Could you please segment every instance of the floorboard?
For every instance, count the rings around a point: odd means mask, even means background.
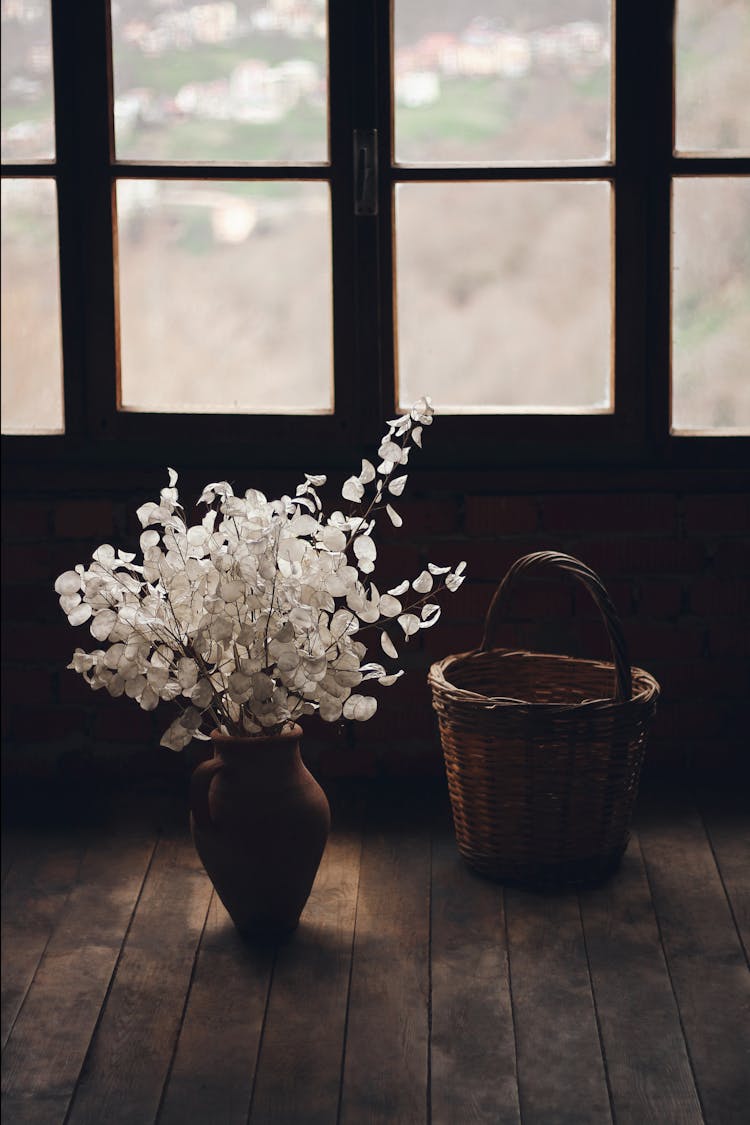
[[[750,975],[727,898],[701,818],[691,799],[684,795],[640,805],[638,821],[639,835],[662,940],[703,1111],[707,1125],[746,1125],[750,1094]]]
[[[328,1125],[336,1120],[338,1105],[362,843],[361,824],[353,823],[345,830],[340,827],[331,837],[295,939],[284,944],[277,953],[250,1116],[250,1125]],[[314,1018],[314,1031],[310,1027],[311,1013]]]
[[[54,1123],[63,1120],[76,1085],[120,953],[123,938],[139,895],[154,847],[151,836],[139,833],[94,840],[82,860],[75,885],[70,889],[19,1014],[3,1058],[4,1110],[12,1122]]]
[[[183,1020],[159,1118],[159,1125],[185,1125],[189,1122],[220,1122],[224,1125],[246,1125],[257,1059],[274,958],[273,950],[267,948],[253,949],[242,942],[218,897],[213,894]]]
[[[13,849],[14,855],[3,886],[1,1042],[4,1048],[33,981],[38,967],[56,924],[77,878],[85,846],[82,834],[60,833],[23,833],[18,848]]]
[[[9,855],[3,889],[3,1121],[11,1125],[563,1125],[745,1125],[750,1101],[750,972],[746,961],[750,904],[750,818],[737,793],[651,794],[639,801],[635,832],[620,870],[602,887],[576,893],[540,894],[503,887],[474,874],[458,856],[444,792],[426,787],[373,785],[351,790],[356,799],[335,801],[332,835],[298,930],[277,949],[243,943],[213,891],[188,836],[183,794],[167,794],[151,808],[137,792],[126,802],[95,802],[96,814],[86,819],[84,805],[56,824],[16,816],[5,829]]]
[[[661,943],[638,841],[632,838],[620,869],[607,885],[580,894],[585,937],[615,1117],[618,1125],[641,1125],[645,1122],[657,1122],[661,1125],[701,1125],[702,1115]]]
[[[533,1125],[554,1121],[559,1125],[604,1125],[612,1121],[608,1091],[582,929],[578,897],[574,892],[546,895],[507,888],[505,896],[508,931],[511,991],[516,1027],[519,1097],[523,1122]]]
[[[746,792],[736,793],[709,791],[699,794],[698,803],[744,951],[747,960],[750,955],[750,799]]]
[[[407,802],[395,797],[371,808],[365,832],[361,864],[340,1113],[341,1125],[414,1125],[426,1122],[428,1063],[428,960],[430,865],[428,821]]]
[[[470,872],[458,855],[447,815],[438,818],[433,835],[432,860],[431,961],[431,1118],[434,1125],[467,1125],[485,1122],[494,1125],[518,1125],[520,1119],[513,1020],[511,1007],[502,887]]]
[[[186,833],[160,839],[145,885],[127,936],[117,970],[74,1097],[69,1118],[70,1125],[102,1125],[105,1121],[125,1125],[138,1125],[155,1119],[181,1019],[199,940],[205,922],[212,889]]]

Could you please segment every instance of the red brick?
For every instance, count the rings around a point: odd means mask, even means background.
[[[107,695],[105,691],[96,692],[94,725],[93,734],[95,739],[116,742],[141,742],[156,748],[163,732],[175,716],[166,710],[158,714],[157,723],[158,735],[154,726],[154,713],[144,711],[132,700],[124,698],[114,699]]]
[[[85,629],[77,629],[71,628],[64,617],[58,626],[32,623],[26,624],[12,623],[3,630],[3,659],[21,664],[36,665],[49,665],[62,661],[69,664],[73,651],[77,646],[86,647],[91,638],[90,633]]]
[[[59,503],[54,514],[54,525],[56,534],[63,538],[73,538],[92,539],[113,535],[113,506],[110,500],[88,500],[67,500]]]
[[[27,500],[22,503],[14,501],[4,502],[2,506],[2,532],[3,540],[7,542],[16,541],[45,541],[49,535],[51,506],[47,503]]]
[[[538,551],[544,546],[539,541],[528,538],[514,539],[496,540],[491,542],[474,540],[452,540],[440,545],[445,558],[443,565],[455,564],[462,560],[467,562],[466,574],[471,581],[489,581],[498,585],[510,567],[520,558],[530,553]]]
[[[726,778],[736,772],[747,772],[748,762],[747,740],[723,739],[709,738],[711,739],[686,742],[686,747],[688,764],[692,769],[709,771],[716,774],[720,773]]]
[[[656,658],[683,658],[700,656],[703,649],[705,640],[704,629],[696,625],[643,622],[632,618],[624,632],[625,638],[632,664],[649,670],[649,660]],[[593,623],[583,623],[584,640],[595,643],[598,635],[593,632]]]
[[[708,532],[725,532],[732,533],[746,531],[750,528],[750,496],[742,493],[688,496],[685,500],[685,527],[689,534]]]
[[[423,644],[423,651],[430,663],[441,660],[449,655],[469,651],[477,648],[481,641],[482,629],[478,624],[456,625],[446,622],[442,617],[436,626],[422,634]]]
[[[59,599],[51,582],[45,580],[32,585],[3,585],[2,594],[2,615],[5,622],[19,622],[58,623],[64,616],[59,605]]]
[[[724,540],[717,545],[713,558],[714,569],[717,574],[738,575],[746,577],[750,576],[750,539]]]
[[[450,616],[450,620],[455,623],[470,621],[483,622],[497,584],[467,581],[457,591],[446,595],[443,605],[443,613]]]
[[[392,542],[388,541],[379,545],[375,571],[372,576],[381,592],[389,586],[394,585],[405,579],[414,580],[423,568],[421,556],[417,548],[408,544]]]
[[[633,593],[630,581],[614,579],[607,582],[605,587],[618,615],[622,618],[628,617],[632,614],[633,606]],[[582,620],[601,620],[601,612],[586,588],[576,582],[572,588],[573,598],[573,609],[574,615]]]
[[[740,656],[745,657],[750,655],[750,630],[745,622],[729,619],[716,621],[711,623],[708,630],[708,640],[709,652],[711,656]]]
[[[730,657],[703,656],[689,661],[678,661],[661,658],[650,659],[647,669],[661,685],[663,697],[682,698],[707,694],[714,696],[744,698],[748,695],[747,686],[750,682],[750,664],[746,661],[734,659]]]
[[[3,545],[2,554],[3,585],[22,585],[26,583],[42,584],[47,583],[51,589],[58,574],[54,572],[50,550],[47,544],[12,544],[8,543]]]
[[[703,617],[730,616],[746,614],[748,608],[749,594],[748,580],[711,577],[706,577],[695,580],[690,591],[690,608],[692,613]]]
[[[536,531],[538,523],[538,500],[534,497],[521,496],[511,497],[487,496],[468,496],[466,500],[466,531],[471,536],[503,536]]]
[[[51,669],[43,669],[32,672],[15,664],[2,666],[2,689],[4,705],[16,708],[21,707],[31,709],[48,706],[54,703],[54,676]]]
[[[635,593],[636,611],[639,617],[661,620],[675,618],[679,615],[682,603],[683,585],[679,579],[659,579],[643,578],[635,581]]]
[[[406,743],[400,746],[390,746],[379,758],[382,773],[390,777],[415,777],[434,778],[444,776],[445,769],[442,752],[436,732],[434,741],[429,741],[420,744]]]
[[[702,571],[706,560],[706,547],[701,541],[672,538],[643,538],[632,536],[618,540],[606,539],[590,540],[579,549],[576,543],[569,547],[570,553],[577,554],[598,573],[606,585],[610,575],[630,574],[635,576],[672,574],[679,575],[694,575]]]
[[[400,501],[397,497],[392,499],[392,505],[404,522],[399,529],[392,525],[387,514],[380,515],[377,534],[386,539],[423,539],[433,536],[447,535],[456,532],[458,525],[458,502],[455,498]]]
[[[30,716],[26,709],[18,709],[13,726],[15,737],[29,743],[56,741],[75,736],[86,737],[88,713],[84,708],[64,707],[37,707]]]
[[[633,532],[673,532],[675,527],[676,504],[674,496],[666,493],[648,494],[629,494],[608,493],[604,494],[575,494],[550,496],[543,500],[542,513],[543,526],[549,531],[570,533]]]
[[[358,745],[354,747],[325,747],[321,750],[318,761],[316,773],[319,777],[331,778],[338,777],[374,777],[378,773],[376,756],[372,749]]]

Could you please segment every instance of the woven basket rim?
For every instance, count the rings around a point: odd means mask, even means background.
[[[614,677],[615,667],[613,663],[569,656],[564,654],[542,653],[519,649],[496,648],[487,650],[477,649],[450,655],[431,665],[428,675],[428,682],[438,695],[449,694],[453,703],[470,703],[484,709],[506,707],[520,707],[540,713],[576,711],[585,708],[600,709],[604,706],[621,709],[652,703],[660,692],[660,686],[654,677],[645,670],[635,666],[631,667],[634,690],[637,682],[642,686],[639,691],[634,691],[630,699],[618,702],[613,696],[593,698],[569,703],[561,701],[544,703],[504,696],[492,696],[462,688],[452,682],[446,674],[449,669],[478,657],[521,657],[525,659],[541,659],[601,669]]]

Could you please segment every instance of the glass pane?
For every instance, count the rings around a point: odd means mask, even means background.
[[[329,412],[332,408],[331,230],[328,184],[272,181],[248,183],[216,181],[208,185],[171,181],[123,181],[117,187],[122,409],[188,412]]]
[[[7,179],[2,182],[1,204],[2,230],[2,432],[9,434],[59,433],[64,431],[56,193],[52,180],[30,179]]]
[[[0,17],[2,34],[1,121],[1,137],[0,146],[3,162],[28,162],[53,159],[55,154],[50,0],[3,0]]]
[[[610,158],[611,0],[443,0],[438,6],[431,0],[394,0],[394,55],[396,160],[406,163],[528,163],[583,160],[602,161]]]
[[[443,412],[584,412],[611,408],[611,247],[610,186],[604,183],[558,182],[399,184],[396,196],[397,248],[398,404],[405,408],[422,394],[429,394]]]
[[[678,431],[750,431],[750,377],[747,358],[750,353],[750,178],[725,178],[677,179],[673,186],[673,226],[672,427]]]
[[[750,152],[750,3],[746,0],[679,0],[677,7],[676,34],[676,149],[680,152],[738,154]]]
[[[142,0],[137,4],[112,3],[112,24],[116,151],[118,159],[228,163],[296,163],[327,160],[327,0],[236,0],[195,5],[189,0]]]

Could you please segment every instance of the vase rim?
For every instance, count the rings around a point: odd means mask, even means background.
[[[279,734],[262,734],[237,736],[226,734],[216,729],[212,731],[210,736],[213,743],[225,745],[236,744],[252,746],[256,746],[262,743],[278,743],[299,740],[303,734],[303,730],[299,724],[294,723],[285,727]]]

